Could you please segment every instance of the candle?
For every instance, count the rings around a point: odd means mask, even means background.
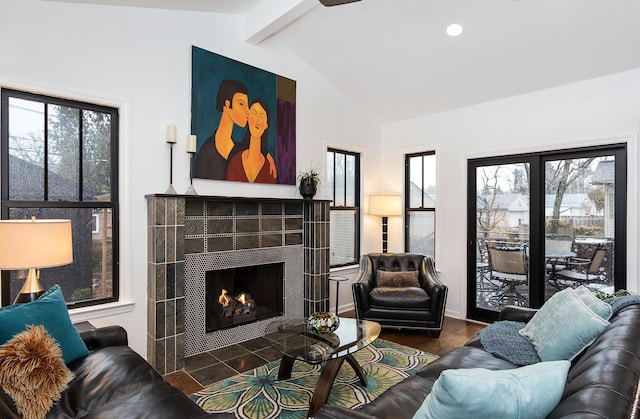
[[[166,142],[169,143],[176,143],[177,141],[176,129],[176,125],[168,125],[167,128],[167,135]]]
[[[196,135],[188,135],[187,138],[187,152],[190,153],[195,153],[196,151],[197,137]]]

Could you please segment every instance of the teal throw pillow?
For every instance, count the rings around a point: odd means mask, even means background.
[[[612,314],[612,309],[611,305],[603,301],[596,297],[594,293],[584,286],[580,286],[574,290],[576,294],[588,307],[605,320],[609,320]]]
[[[538,363],[514,369],[494,371],[482,368],[445,370],[434,383],[432,390],[413,417],[415,419],[440,419],[444,418],[469,419],[489,418],[494,419],[530,419],[545,418],[558,404],[563,393],[570,364],[569,360]]]
[[[60,345],[64,362],[68,363],[90,353],[71,321],[61,290],[58,285],[54,285],[34,302],[23,304],[18,304],[0,308],[0,345],[10,341],[16,334],[23,332],[28,325],[42,325],[46,330]]]
[[[572,360],[594,341],[610,323],[601,317],[588,307],[577,295],[573,289],[568,288],[553,295],[538,311],[519,333],[531,341],[542,361],[565,360]]]

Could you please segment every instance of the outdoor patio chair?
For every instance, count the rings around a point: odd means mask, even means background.
[[[567,260],[567,269],[556,272],[556,276],[560,279],[571,281],[576,286],[582,285],[591,282],[600,282],[605,279],[604,268],[603,266],[607,252],[607,248],[597,248],[591,259],[577,258],[572,258]]]
[[[490,269],[492,279],[497,279],[503,283],[503,287],[497,291],[495,296],[491,299],[497,304],[501,304],[504,302],[526,306],[528,302],[527,298],[516,287],[528,284],[528,265],[526,247],[523,243],[514,243],[510,245],[503,243],[490,243],[488,247]]]

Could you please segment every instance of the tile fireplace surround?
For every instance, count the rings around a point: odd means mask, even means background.
[[[316,200],[254,198],[154,194],[146,196],[148,205],[148,298],[147,359],[159,373],[166,374],[184,368],[184,357],[260,337],[271,318],[233,328],[205,333],[205,315],[204,280],[206,271],[273,262],[285,262],[284,294],[284,318],[298,318],[316,311],[326,311],[329,307],[328,275],[329,271],[329,201]]]

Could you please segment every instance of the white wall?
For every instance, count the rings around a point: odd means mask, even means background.
[[[243,42],[243,21],[231,15],[136,8],[98,6],[27,0],[0,0],[0,86],[39,92],[120,107],[121,123],[120,137],[121,143],[120,184],[121,188],[121,277],[123,302],[106,311],[84,310],[72,314],[74,320],[90,320],[97,325],[121,324],[129,331],[130,346],[146,357],[147,221],[145,194],[163,193],[168,187],[169,148],[164,141],[167,124],[176,124],[178,128],[178,143],[174,151],[174,185],[177,193],[184,193],[189,185],[186,140],[190,125],[191,46],[195,45],[297,81],[297,166],[299,170],[314,166],[324,168],[326,145],[341,146],[352,145],[363,150],[363,160],[371,159],[367,144],[380,141],[380,127],[304,62],[275,40],[268,40],[257,46]],[[271,197],[300,197],[295,186],[273,186],[201,180],[194,180],[194,186],[200,195]]]
[[[640,127],[640,69],[619,74],[509,98],[384,126],[382,137],[382,153],[385,157],[385,182],[392,184],[403,184],[403,155],[410,152],[437,150],[436,262],[443,279],[450,287],[447,311],[449,315],[464,317],[466,313],[466,221],[467,159],[488,156],[557,149],[614,142],[628,141],[628,289],[640,290],[638,279],[638,160],[637,133]],[[400,243],[396,241],[393,246],[400,247]]]

